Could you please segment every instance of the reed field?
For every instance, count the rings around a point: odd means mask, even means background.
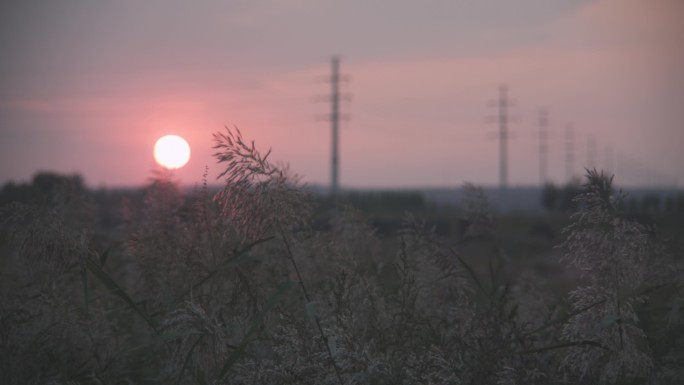
[[[459,208],[443,209],[423,205],[419,199],[394,200],[390,209],[380,208],[382,199],[365,201],[358,197],[321,198],[308,191],[293,171],[276,163],[234,127],[214,134],[215,158],[221,168],[220,189],[211,189],[208,179],[187,194],[169,172],[155,172],[142,192],[88,191],[77,177],[45,178],[42,190],[12,189],[15,199],[0,210],[0,384],[17,384],[593,384],[675,384],[684,382],[684,261],[682,257],[683,213],[655,213],[647,223],[626,208],[627,199],[614,185],[612,176],[589,169],[570,209],[532,214],[495,212],[482,189],[468,183]]]

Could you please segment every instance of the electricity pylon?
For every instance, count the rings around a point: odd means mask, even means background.
[[[546,108],[542,108],[539,113],[539,171],[540,183],[543,187],[548,181],[548,112]]]
[[[326,101],[329,100],[331,104],[331,110],[330,115],[326,115],[325,119],[331,121],[332,140],[331,153],[331,181],[330,192],[335,197],[339,192],[339,165],[340,161],[339,152],[339,127],[341,119],[348,119],[348,116],[340,113],[340,101],[343,99],[348,99],[349,95],[342,95],[340,92],[340,83],[349,80],[347,75],[340,75],[340,58],[337,56],[333,56],[331,61],[332,63],[332,73],[330,78],[325,79],[331,83],[331,93],[329,99],[326,96]]]
[[[566,174],[566,178],[568,183],[572,183],[574,179],[574,162],[575,158],[574,149],[575,145],[574,140],[574,128],[572,124],[567,124],[565,132],[565,156]]]
[[[508,87],[503,83],[499,88],[499,97],[495,104],[498,108],[498,114],[497,119],[499,127],[498,133],[499,149],[499,172],[500,188],[504,191],[508,185],[508,148],[507,143],[510,138],[510,134],[508,130],[508,126],[510,121],[508,110],[513,103],[508,97]]]
[[[597,152],[596,143],[596,139],[594,135],[590,134],[587,139],[587,168],[591,170],[597,168],[596,159],[596,150]]]

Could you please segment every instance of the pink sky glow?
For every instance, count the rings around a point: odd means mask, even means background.
[[[329,183],[330,124],[314,118],[329,111],[329,104],[313,102],[316,96],[328,94],[330,85],[315,80],[329,74],[330,55],[341,54],[343,71],[352,78],[342,89],[353,97],[341,107],[352,118],[341,126],[341,182],[343,187],[390,187],[457,186],[467,181],[490,186],[498,183],[498,143],[493,138],[497,126],[487,121],[497,113],[487,104],[496,98],[499,85],[505,83],[517,105],[511,110],[513,139],[509,143],[509,180],[512,185],[538,185],[537,114],[542,106],[550,111],[549,176],[554,183],[565,183],[565,127],[575,126],[575,171],[578,176],[587,164],[587,140],[590,135],[597,139],[597,167],[612,167],[618,182],[628,185],[684,185],[684,28],[680,20],[684,4],[676,0],[518,1],[515,7],[496,2],[380,1],[373,5],[360,1],[268,0],[257,2],[146,2],[122,1],[106,5],[44,2],[0,6],[0,55],[7,61],[0,66],[0,182],[29,180],[38,169],[81,174],[90,186],[135,186],[144,184],[154,168],[153,144],[162,135],[177,134],[191,143],[191,162],[174,173],[185,185],[200,183],[206,165],[212,180],[220,170],[212,158],[212,133],[234,124],[263,151],[273,148],[273,159],[285,162],[309,184]]]

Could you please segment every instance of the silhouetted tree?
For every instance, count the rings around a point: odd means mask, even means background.
[[[52,203],[55,198],[55,194],[60,194],[66,192],[80,194],[86,190],[82,177],[77,174],[69,175],[65,175],[53,172],[38,172],[32,179],[31,183],[16,184],[12,182],[5,184],[0,192],[0,205],[4,205],[12,202],[29,203],[34,203],[43,205]]]

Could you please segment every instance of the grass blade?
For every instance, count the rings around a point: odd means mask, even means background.
[[[273,236],[257,240],[247,245],[242,249],[238,251],[229,259],[218,264],[211,269],[208,274],[193,285],[180,296],[184,297],[204,284],[221,271],[230,268],[235,267],[252,259],[245,254],[255,246],[273,239]]]
[[[251,340],[252,336],[256,333],[268,314],[281,300],[284,296],[296,283],[289,281],[280,285],[277,291],[269,299],[252,321],[250,327],[241,342],[228,358],[224,364],[220,373],[217,379],[222,380],[226,376],[230,369],[244,353]]]
[[[458,260],[461,265],[465,268],[467,272],[480,290],[485,296],[489,295],[479,279],[477,275],[467,262],[457,253],[450,247],[449,250]]]
[[[89,315],[89,299],[88,278],[86,266],[85,261],[89,257],[86,255],[82,255],[79,262],[80,266],[80,272],[83,289],[84,293],[85,309],[86,315]]]
[[[100,266],[104,267],[105,264],[109,255],[110,249],[111,251],[111,246],[110,246],[99,256],[100,262]]]
[[[200,336],[197,340],[192,346],[189,350],[185,357],[184,362],[178,377],[176,384],[180,384],[181,382],[182,377],[188,365],[193,352],[195,349],[197,347],[204,337],[204,335],[200,335]]]
[[[272,295],[252,322],[251,326],[248,330],[247,334],[247,338],[251,337],[256,331],[258,327],[262,324],[268,314],[281,300],[284,296],[296,283],[289,281],[280,285],[277,291]]]
[[[563,348],[580,346],[581,347],[585,346],[592,347],[600,348],[605,350],[609,350],[608,348],[597,342],[588,340],[581,341],[576,341],[558,344],[544,347],[522,351],[516,352],[519,354],[529,354],[536,353]]]
[[[87,268],[93,275],[96,278],[102,283],[114,294],[120,298],[132,309],[145,320],[148,325],[158,334],[160,334],[152,318],[145,313],[121,287],[117,284],[115,280],[96,263],[89,258],[85,258],[85,264]]]
[[[523,338],[543,330],[554,325],[559,324],[566,321],[571,318],[588,310],[594,307],[606,302],[606,300],[601,300],[577,310],[570,313],[562,317],[553,320],[548,322],[537,328],[522,335],[521,338]]]

